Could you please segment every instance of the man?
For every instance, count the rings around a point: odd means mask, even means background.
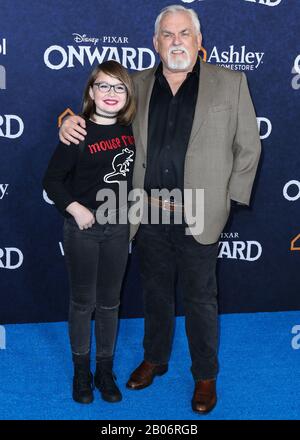
[[[144,188],[149,195],[153,188],[173,190],[204,189],[204,229],[202,233],[186,234],[186,224],[141,224],[137,236],[137,247],[139,255],[144,295],[145,327],[144,344],[144,361],[131,375],[126,387],[134,390],[143,389],[151,384],[154,378],[167,372],[173,335],[174,318],[175,286],[178,276],[182,285],[186,330],[192,363],[191,369],[195,384],[191,409],[200,414],[209,413],[217,403],[216,380],[218,369],[217,351],[218,339],[218,322],[216,272],[218,240],[229,215],[231,200],[248,206],[260,153],[260,143],[255,113],[252,104],[245,75],[204,63],[198,56],[202,41],[198,16],[193,10],[176,5],[163,9],[157,18],[155,25],[154,46],[162,61],[158,67],[134,74],[134,80],[137,99],[137,116],[133,126],[137,150],[133,181],[134,188]],[[61,129],[61,140],[67,142],[82,138],[84,123],[79,117],[68,118]],[[150,197],[148,204],[173,213],[185,210],[184,203],[177,200],[169,203]],[[132,228],[132,236],[137,232],[137,226]]]

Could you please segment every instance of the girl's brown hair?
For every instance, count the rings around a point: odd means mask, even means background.
[[[100,72],[102,72],[110,76],[114,77],[118,79],[126,86],[127,92],[127,97],[126,102],[124,106],[119,112],[117,116],[117,120],[119,124],[126,125],[131,124],[136,112],[136,106],[134,97],[133,84],[131,79],[126,69],[119,63],[113,60],[109,60],[102,63],[96,66],[92,71],[86,85],[83,96],[82,114],[86,119],[92,118],[95,111],[95,104],[90,96],[89,92],[95,81]]]

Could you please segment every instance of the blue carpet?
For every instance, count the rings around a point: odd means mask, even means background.
[[[121,320],[116,355],[115,369],[123,396],[123,402],[112,404],[102,401],[97,390],[94,402],[89,405],[79,405],[71,399],[72,366],[70,359],[67,323],[6,325],[6,349],[0,350],[0,419],[79,419],[104,420],[131,419],[142,420],[179,419],[190,420],[202,418],[191,410],[190,402],[193,390],[193,381],[189,370],[190,363],[183,318],[177,318],[173,351],[168,373],[161,377],[157,377],[151,387],[138,391],[126,390],[125,384],[131,371],[141,362],[142,354],[143,319]],[[220,372],[217,384],[219,400],[216,408],[204,419],[268,419],[299,419],[300,372],[299,363],[300,351],[292,348],[292,327],[300,323],[300,312],[281,312],[232,315],[221,315],[220,320]]]

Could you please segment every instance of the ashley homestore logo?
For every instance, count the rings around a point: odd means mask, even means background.
[[[202,48],[201,47],[201,51],[204,55],[203,60],[210,63],[214,63],[223,67],[228,68],[232,70],[242,70],[242,71],[258,69],[263,62],[264,52],[259,52],[249,51],[245,45],[238,47],[234,45],[230,45],[226,50],[222,50],[216,46],[213,47],[209,54],[206,49]]]

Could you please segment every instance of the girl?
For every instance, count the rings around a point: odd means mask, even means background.
[[[71,289],[69,313],[69,331],[74,367],[73,390],[73,398],[76,402],[89,403],[93,401],[93,376],[90,370],[90,335],[92,314],[95,310],[96,368],[94,383],[101,393],[103,399],[110,402],[120,401],[122,396],[115,382],[116,378],[113,372],[113,357],[117,329],[121,287],[128,256],[129,228],[128,223],[114,222],[116,213],[120,214],[120,210],[108,211],[107,224],[98,223],[96,219],[96,211],[102,203],[96,196],[99,190],[112,190],[116,200],[116,206],[119,206],[119,188],[127,184],[127,194],[131,189],[131,183],[135,152],[135,146],[130,125],[135,113],[132,82],[126,70],[116,61],[107,61],[97,66],[90,75],[84,92],[82,113],[86,120],[87,136],[81,146],[73,144],[69,147],[60,142],[51,159],[43,181],[44,188],[59,210],[66,218],[64,224],[64,248]]]

